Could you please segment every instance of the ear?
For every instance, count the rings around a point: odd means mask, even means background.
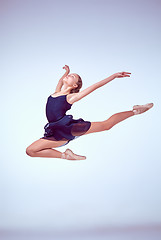
[[[75,88],[79,86],[76,84],[73,85]]]

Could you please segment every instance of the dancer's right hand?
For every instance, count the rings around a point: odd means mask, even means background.
[[[114,74],[115,76],[115,78],[128,77],[130,77],[129,73],[130,74],[132,73],[126,72],[119,72]]]
[[[68,74],[70,71],[69,67],[70,66],[66,65],[62,68],[65,69]]]

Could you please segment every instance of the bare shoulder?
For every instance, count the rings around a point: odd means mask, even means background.
[[[79,93],[72,93],[68,94],[66,99],[68,103],[72,104],[76,101],[78,94]],[[63,95],[65,95],[59,92],[56,92],[50,95],[53,97],[57,97]]]
[[[70,104],[74,104],[72,103],[76,102],[77,96],[78,93],[71,93],[67,95],[67,102],[69,102]]]

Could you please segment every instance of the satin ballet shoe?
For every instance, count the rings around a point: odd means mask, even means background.
[[[67,150],[63,153],[62,154],[62,158],[69,160],[84,160],[87,158],[84,156],[82,156],[74,154],[70,149],[65,149]]]
[[[133,108],[134,115],[140,114],[146,112],[147,111],[155,105],[152,103],[147,103],[149,104],[141,105],[134,105]]]

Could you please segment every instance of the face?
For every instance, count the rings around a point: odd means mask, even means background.
[[[72,73],[68,75],[64,78],[64,81],[70,86],[77,87],[77,84],[78,78],[77,74],[73,73]]]

